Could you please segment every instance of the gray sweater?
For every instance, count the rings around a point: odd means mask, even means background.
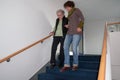
[[[81,34],[83,32],[77,32],[77,29],[80,24],[81,21],[84,22],[84,17],[81,11],[79,10],[81,9],[76,8],[74,12],[72,14],[68,19],[69,19],[68,26],[69,24],[69,28],[67,34]],[[83,26],[82,25],[82,27],[83,27]]]

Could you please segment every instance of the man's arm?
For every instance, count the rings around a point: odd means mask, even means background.
[[[79,23],[78,27],[82,29],[82,28],[84,24],[84,17],[81,11],[81,10],[78,9],[76,13],[77,15],[80,19],[80,23]]]

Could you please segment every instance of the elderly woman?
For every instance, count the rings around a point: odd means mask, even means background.
[[[66,24],[66,28],[68,28],[68,31],[65,39],[64,46],[64,51],[65,57],[64,66],[61,70],[61,72],[63,72],[70,69],[70,62],[69,49],[71,44],[73,44],[73,65],[72,70],[74,71],[78,69],[78,53],[77,48],[79,45],[80,39],[81,41],[82,34],[82,30],[84,22],[84,17],[81,11],[79,10],[81,9],[75,8],[75,5],[73,1],[68,1],[64,4],[64,8],[67,10],[68,14],[68,19],[69,21],[67,26]]]
[[[64,40],[68,29],[64,26],[68,24],[68,19],[65,17],[64,12],[64,11],[60,9],[60,10],[57,11],[57,13],[58,19],[57,17],[55,27],[53,31],[54,32],[49,33],[53,35],[53,40],[51,54],[51,58],[50,62],[51,66],[49,67],[54,68],[56,65],[56,59],[55,59],[57,47],[60,42],[60,50],[59,61],[60,61],[58,65],[60,67],[62,67],[64,63],[64,50],[63,52],[64,48],[63,50]]]

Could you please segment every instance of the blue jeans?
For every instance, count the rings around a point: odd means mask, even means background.
[[[79,45],[79,43],[81,39],[82,35],[76,35],[78,34],[71,35],[67,34],[65,39],[64,46],[64,53],[65,57],[64,66],[69,67],[70,67],[70,60],[69,49],[71,44],[73,44],[73,66],[78,66],[78,53],[79,55],[77,48]]]

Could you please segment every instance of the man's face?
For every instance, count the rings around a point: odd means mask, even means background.
[[[66,11],[68,12],[72,10],[72,8],[70,7],[65,7]]]
[[[64,15],[62,12],[58,12],[57,15],[59,19],[62,19]]]

